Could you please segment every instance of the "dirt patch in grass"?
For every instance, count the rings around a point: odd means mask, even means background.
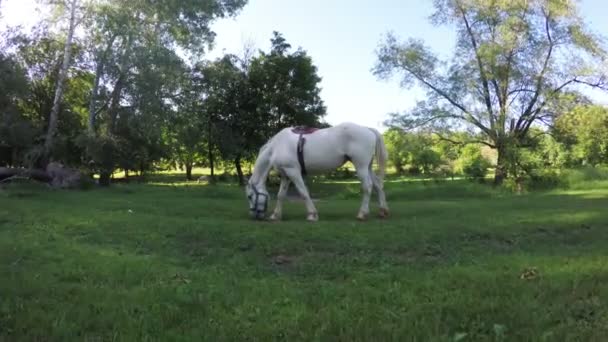
[[[484,245],[491,249],[505,252],[513,250],[518,243],[518,236],[514,235],[496,235],[488,233],[478,232],[472,233],[465,233],[461,235],[460,239],[461,243],[472,245],[470,244],[479,245]]]
[[[432,244],[428,244],[417,248],[404,248],[387,254],[390,260],[394,261],[397,264],[430,264],[439,263],[445,259],[446,255],[440,246]]]

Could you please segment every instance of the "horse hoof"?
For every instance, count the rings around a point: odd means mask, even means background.
[[[269,218],[270,221],[281,221],[281,216],[274,214],[272,214]]]
[[[361,213],[357,215],[357,220],[362,221],[367,221],[367,214],[363,214]]]
[[[310,222],[317,222],[318,220],[318,215],[316,214],[310,214],[307,216],[307,220]]]
[[[379,215],[380,218],[388,218],[389,216],[389,210],[385,208],[380,208]]]

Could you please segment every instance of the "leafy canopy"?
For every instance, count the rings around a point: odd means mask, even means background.
[[[388,35],[377,51],[378,59],[373,72],[382,80],[398,75],[404,88],[417,84],[428,91],[427,100],[419,102],[413,111],[392,115],[388,125],[404,128],[430,126],[438,132],[448,129],[472,129],[483,134],[483,142],[499,149],[509,144],[517,144],[525,137],[534,123],[550,123],[560,110],[565,94],[576,92],[581,84],[608,90],[605,61],[607,56],[602,39],[588,30],[577,11],[576,2],[572,0],[434,0],[435,11],[430,20],[437,25],[448,25],[456,28],[457,40],[453,58],[442,62],[420,39],[410,38],[402,43],[392,34]]]

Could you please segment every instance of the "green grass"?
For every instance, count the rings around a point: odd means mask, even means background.
[[[174,183],[171,177],[159,178],[148,184],[119,185],[110,189],[83,191],[51,191],[43,187],[19,185],[0,190],[0,341],[241,341],[245,340],[326,341],[602,341],[608,334],[608,182],[595,182],[594,187],[514,196],[482,185],[459,181],[388,182],[386,186],[393,216],[388,220],[354,221],[360,200],[357,184],[312,184],[313,195],[319,199],[320,223],[306,223],[302,203],[288,203],[284,223],[250,222],[243,191],[234,185],[202,186]]]

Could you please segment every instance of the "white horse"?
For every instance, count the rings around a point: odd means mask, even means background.
[[[359,220],[367,219],[369,212],[369,202],[373,187],[377,191],[380,217],[388,217],[389,211],[383,188],[383,179],[388,155],[381,133],[375,129],[361,126],[351,123],[343,123],[333,127],[306,132],[298,132],[293,128],[285,128],[270,139],[260,150],[251,176],[246,186],[246,194],[249,201],[250,215],[258,220],[265,218],[269,197],[266,187],[266,180],[271,169],[276,169],[281,177],[280,188],[278,192],[276,206],[270,220],[282,220],[282,205],[287,195],[289,186],[292,181],[304,199],[307,210],[307,221],[318,221],[318,213],[302,177],[306,172],[319,173],[335,169],[350,161],[354,164],[358,177],[361,182],[363,193],[362,203],[357,216]],[[375,174],[372,169],[374,154],[377,158],[379,173]]]

